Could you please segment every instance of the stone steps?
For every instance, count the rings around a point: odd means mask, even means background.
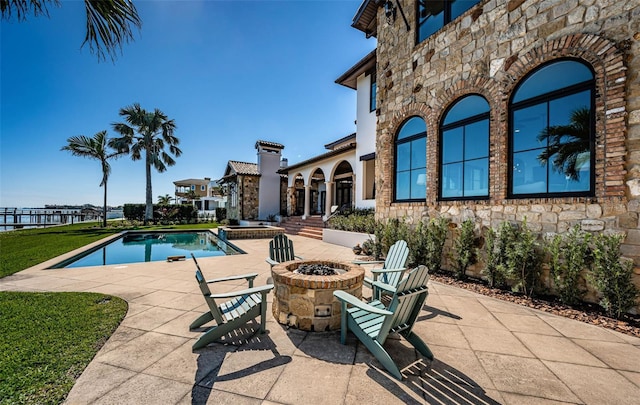
[[[280,225],[281,227],[285,229],[285,233],[293,235],[297,235],[315,239],[322,240],[324,223],[321,216],[311,216],[305,219],[299,216],[287,217]]]

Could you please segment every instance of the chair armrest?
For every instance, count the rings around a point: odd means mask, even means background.
[[[370,305],[361,301],[352,295],[341,290],[333,291],[333,295],[341,301],[358,308],[366,311],[370,313],[388,316],[394,314],[387,310],[377,308]]]
[[[379,289],[387,291],[394,293],[396,292],[397,288],[389,284],[383,283],[378,281],[374,281],[372,284],[372,289]]]
[[[294,257],[300,260],[304,260],[304,258],[300,256],[296,255],[294,255]]]
[[[393,273],[404,272],[408,269],[404,268],[400,268],[402,269],[375,269],[369,270],[373,273],[381,274],[384,273]]]
[[[356,264],[360,265],[367,264],[378,264],[385,263],[385,261],[361,261],[356,260],[352,261],[352,264]]]
[[[258,273],[248,273],[250,274],[238,275],[206,280],[206,283],[212,283],[229,281],[245,279],[248,281],[253,281],[258,275]]]
[[[214,299],[222,299],[231,298],[244,295],[250,295],[256,293],[261,293],[265,291],[267,292],[274,288],[274,284],[265,284],[267,285],[237,291],[233,291],[225,293],[211,294],[210,297]]]
[[[278,262],[270,258],[266,258],[265,261],[273,267],[274,266],[280,263],[278,263]]]

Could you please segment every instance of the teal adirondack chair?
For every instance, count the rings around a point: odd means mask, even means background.
[[[269,243],[269,251],[270,257],[265,260],[269,263],[271,267],[280,263],[293,260],[298,259],[302,260],[303,258],[294,254],[293,241],[289,240],[285,234],[277,234]]]
[[[378,299],[367,304],[340,289],[332,294],[341,301],[341,343],[345,345],[347,330],[351,330],[356,336],[393,376],[400,380],[403,380],[400,371],[383,346],[390,333],[398,333],[405,338],[423,355],[430,360],[434,359],[433,354],[424,341],[411,331],[428,294],[427,284],[429,277],[427,266],[421,265],[409,272],[397,286],[388,308]],[[395,290],[389,286],[380,286],[388,290]]]
[[[200,268],[192,253],[193,258],[197,268],[195,275],[201,291],[210,310],[199,317],[189,326],[190,330],[201,326],[215,319],[216,325],[207,330],[191,347],[197,349],[204,347],[260,315],[261,320],[260,333],[265,333],[267,294],[274,287],[272,283],[259,287],[253,287],[253,282],[258,274],[254,273],[221,278],[209,280],[205,280]],[[209,288],[209,284],[220,282],[237,280],[246,279],[249,287],[243,290],[217,294],[212,294]]]
[[[379,281],[385,285],[389,285],[395,288],[400,281],[406,270],[406,265],[409,253],[407,242],[403,240],[399,240],[391,246],[384,261],[354,261],[353,263],[362,265],[367,264],[378,264],[383,263],[382,269],[371,269],[373,278],[365,277],[363,281],[364,285],[372,289],[372,299],[379,299],[381,294],[387,291],[375,287],[375,282]]]

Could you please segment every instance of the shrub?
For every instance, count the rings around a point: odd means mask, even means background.
[[[601,297],[600,304],[606,311],[609,316],[613,316],[619,318],[635,305],[635,300],[639,292],[632,280],[633,272],[633,261],[621,257],[620,247],[623,237],[620,235],[607,235],[601,234],[594,238],[594,249],[593,253],[594,261],[592,271],[588,277],[589,280],[598,291]]]
[[[227,213],[226,208],[222,207],[217,207],[215,210],[216,220],[219,222],[226,219],[227,217]]]
[[[347,215],[340,214],[333,217],[329,220],[329,227],[332,229],[373,234],[375,233],[376,221],[372,210],[368,209],[355,209]]]
[[[473,264],[476,262],[474,222],[468,218],[461,224],[459,236],[454,241],[454,245],[453,249],[454,255],[452,258],[455,265],[455,274],[458,279],[462,279],[466,278],[466,271],[469,265]]]
[[[485,266],[481,273],[486,277],[490,287],[503,287],[506,281],[502,269],[502,264],[506,255],[504,251],[504,245],[499,237],[499,233],[492,228],[488,228],[486,232],[485,259]]]
[[[591,238],[591,234],[580,231],[579,226],[575,225],[564,238],[562,235],[555,235],[548,241],[547,250],[550,258],[549,265],[551,278],[562,302],[570,305],[579,304],[587,290],[581,286],[581,272],[587,268],[591,260],[591,255],[589,245]]]
[[[444,247],[448,226],[449,219],[441,217],[418,223],[408,239],[410,252],[410,266],[414,267],[418,265],[423,264],[427,266],[430,272],[440,272]]]

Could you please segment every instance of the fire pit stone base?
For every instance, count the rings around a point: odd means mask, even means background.
[[[364,276],[364,270],[360,266],[349,263],[329,261],[306,261],[294,261],[282,263],[273,267],[272,272],[273,281],[275,285],[272,309],[274,316],[279,323],[307,331],[323,331],[340,329],[340,321],[341,305],[333,296],[333,290],[343,290],[359,298],[362,296],[362,283]],[[328,266],[336,270],[340,274],[329,276],[305,275],[293,272],[300,266],[305,264]]]

